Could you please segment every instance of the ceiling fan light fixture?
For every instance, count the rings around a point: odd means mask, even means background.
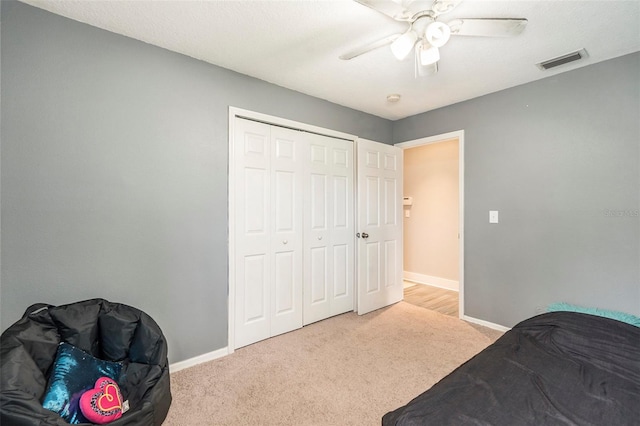
[[[437,62],[435,63],[427,66],[423,66],[418,63],[416,63],[416,69],[415,76],[416,78],[434,75],[438,72],[438,64]]]
[[[440,22],[435,21],[428,25],[425,31],[425,37],[431,46],[438,48],[443,46],[449,41],[451,33],[451,29],[447,24]]]
[[[420,53],[423,43],[422,41],[416,48],[415,53],[415,78],[423,77],[436,74],[438,71],[438,62],[433,63],[428,65],[422,65],[420,57]]]
[[[476,18],[454,19],[446,23],[439,21],[440,15],[450,12],[457,8],[463,0],[432,0],[428,1],[408,0],[353,0],[359,3],[408,26],[404,33],[394,34],[359,48],[340,56],[341,59],[351,59],[383,46],[389,45],[394,56],[401,61],[405,60],[411,53],[414,57],[415,76],[419,77],[437,73],[440,56],[439,49],[448,43],[451,35],[462,36],[499,37],[512,37],[521,34],[529,21],[525,18]],[[558,58],[560,63],[567,63],[577,54],[567,58]],[[553,59],[553,64],[537,64],[545,69],[558,63]]]
[[[436,63],[440,60],[440,56],[438,47],[429,45],[429,44],[423,42],[418,45],[417,49],[419,61],[421,65],[425,66],[430,65]]]
[[[398,60],[404,60],[412,50],[418,38],[416,33],[411,29],[399,37],[392,43],[390,47],[393,54]]]

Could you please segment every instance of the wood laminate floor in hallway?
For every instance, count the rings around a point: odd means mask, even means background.
[[[416,284],[409,282],[405,282],[404,295],[404,301],[411,304],[427,309],[439,312],[446,315],[458,317],[458,292],[422,284]]]

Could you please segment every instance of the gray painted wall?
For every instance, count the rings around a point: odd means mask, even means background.
[[[2,275],[1,322],[3,330],[20,317],[27,306],[37,302],[61,304],[97,296],[139,307],[156,319],[169,339],[171,363],[227,346],[227,213],[228,109],[230,105],[354,134],[388,143],[392,140],[392,122],[311,97],[67,19],[20,3],[2,1],[2,129]]]
[[[394,143],[463,129],[465,133],[465,314],[508,327],[536,313],[536,307],[559,301],[620,310],[640,316],[640,106],[640,53],[635,53],[395,122]],[[500,224],[488,224],[488,210],[500,210]]]

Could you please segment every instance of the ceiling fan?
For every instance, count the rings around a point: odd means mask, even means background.
[[[443,47],[452,35],[461,36],[508,37],[520,34],[524,29],[528,21],[520,18],[495,18],[455,19],[446,23],[439,21],[440,16],[453,11],[463,0],[437,0],[433,1],[430,8],[413,11],[420,2],[415,0],[353,0],[359,3],[400,22],[406,22],[409,26],[404,33],[391,35],[371,43],[352,50],[340,56],[341,60],[349,60],[384,46],[389,45],[394,56],[399,60],[404,60],[414,49],[416,77],[437,73],[440,56],[439,48]]]

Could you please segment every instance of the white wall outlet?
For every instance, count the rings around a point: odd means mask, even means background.
[[[497,211],[489,211],[489,223],[495,224],[499,223],[499,212]]]

